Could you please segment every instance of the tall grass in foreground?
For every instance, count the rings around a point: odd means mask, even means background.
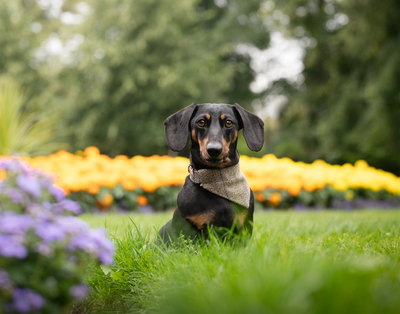
[[[123,237],[114,238],[117,248],[115,265],[109,268],[91,267],[87,276],[93,289],[92,297],[76,312],[124,313],[400,313],[400,211],[379,211],[361,212],[256,213],[254,236],[245,246],[215,241],[203,246],[183,242],[175,248],[163,249],[152,244],[155,233],[152,229],[142,232],[132,225],[125,227]]]

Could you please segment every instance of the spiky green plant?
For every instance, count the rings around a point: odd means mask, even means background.
[[[60,148],[60,144],[55,142],[57,117],[48,113],[37,105],[37,102],[27,99],[16,81],[8,78],[4,77],[0,79],[0,155],[6,155],[15,154],[32,156],[43,155],[54,152]]]

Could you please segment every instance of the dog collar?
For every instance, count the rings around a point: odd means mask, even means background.
[[[200,179],[199,172],[196,170],[190,165],[188,166],[188,170],[190,177],[191,181],[198,184],[201,183]]]
[[[243,173],[240,171],[239,164],[230,167],[219,169],[205,169],[195,170],[190,164],[188,168],[190,180],[199,185],[205,189],[215,194],[246,207],[249,208],[250,202],[250,188],[247,180]]]

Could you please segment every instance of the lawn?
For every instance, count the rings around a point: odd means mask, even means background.
[[[155,215],[131,215],[83,216],[92,226],[105,225],[114,236],[117,249],[115,266],[108,268],[92,265],[88,271],[88,280],[93,288],[93,295],[77,312],[120,313],[400,313],[400,211],[378,211],[257,212],[255,218],[254,235],[246,245],[213,241],[208,245],[199,246],[188,243],[166,250],[153,245],[154,232],[171,217],[171,213]],[[136,230],[132,221],[141,229]]]
[[[132,228],[133,224],[131,223],[134,222],[140,228],[142,232],[152,231],[155,227],[157,230],[170,219],[172,218],[172,213],[168,212],[169,213],[149,214],[110,214],[102,215],[84,214],[80,216],[80,217],[91,225],[91,227],[106,227],[109,231],[109,233],[114,235],[117,237],[123,237],[126,231]]]

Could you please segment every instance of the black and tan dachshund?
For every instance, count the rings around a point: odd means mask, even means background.
[[[238,131],[243,129],[243,134],[249,148],[254,151],[260,151],[264,142],[264,123],[260,118],[237,104],[232,105],[224,104],[207,104],[192,104],[167,118],[164,124],[167,143],[171,150],[177,152],[181,151],[186,145],[188,138],[190,138],[190,159],[189,172],[184,185],[178,196],[177,201],[178,206],[172,219],[160,229],[159,234],[164,243],[176,240],[182,234],[195,239],[201,235],[206,236],[210,226],[217,229],[228,229],[238,233],[244,230],[251,234],[252,229],[254,206],[254,197],[245,177],[239,169],[239,154],[237,150]]]

